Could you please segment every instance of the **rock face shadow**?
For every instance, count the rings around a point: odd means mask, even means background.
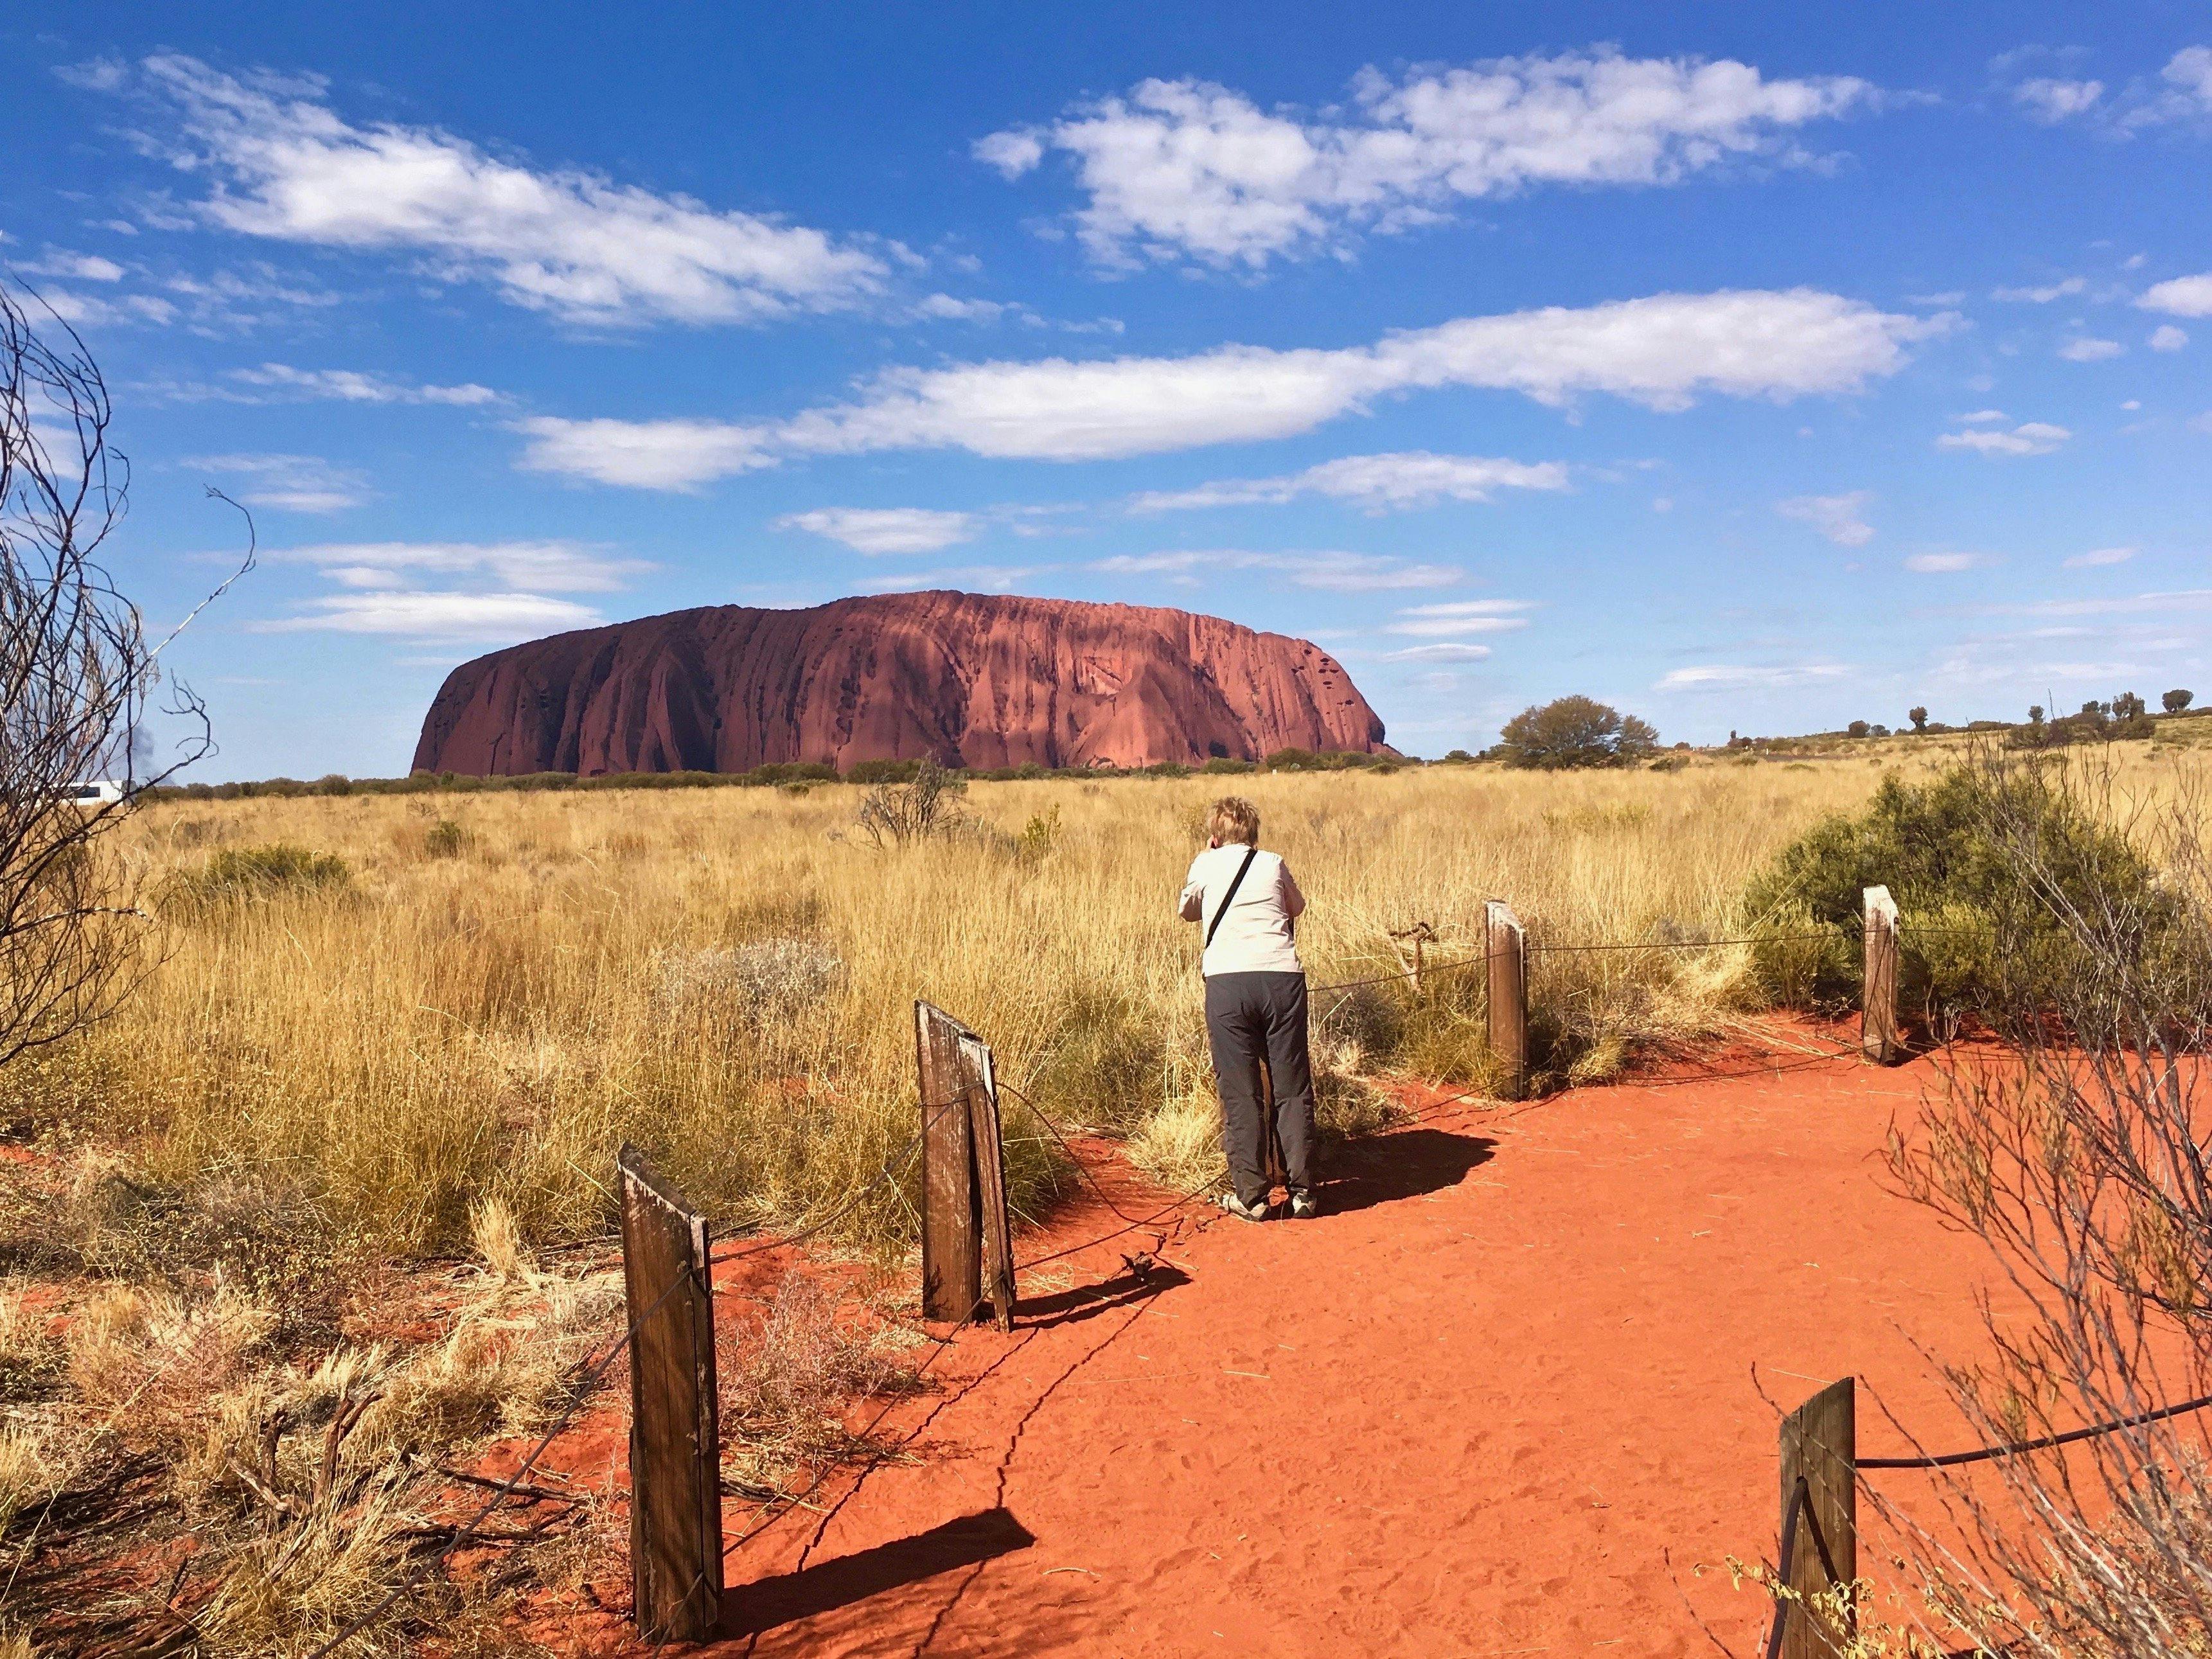
[[[1322,1182],[1320,1195],[1323,1214],[1355,1212],[1445,1189],[1456,1184],[1494,1157],[1495,1141],[1484,1136],[1455,1134],[1433,1128],[1419,1127],[1361,1140],[1335,1152],[1332,1176]]]
[[[955,1519],[916,1534],[752,1583],[725,1589],[717,1634],[724,1638],[762,1634],[804,1619],[848,1607],[860,1601],[951,1571],[974,1566],[1031,1547],[1036,1540],[1006,1509],[1000,1507]]]

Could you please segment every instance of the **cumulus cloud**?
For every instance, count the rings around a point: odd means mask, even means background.
[[[715,479],[776,465],[779,458],[767,448],[769,434],[764,428],[725,422],[672,419],[641,422],[540,416],[517,422],[514,428],[530,438],[520,464],[523,468],[622,486],[676,491],[691,490]]]
[[[2115,565],[2131,560],[2140,550],[2133,546],[2115,546],[2090,550],[2065,559],[2063,563],[2069,568],[2094,568]]]
[[[202,220],[244,234],[322,246],[413,253],[438,277],[486,281],[507,300],[576,322],[605,325],[669,320],[693,323],[747,321],[860,305],[880,291],[888,266],[873,249],[808,228],[623,184],[579,168],[542,170],[494,156],[451,132],[391,123],[355,126],[331,109],[320,82],[225,75],[190,57],[165,53],[145,58],[132,82],[162,102],[175,118],[168,159],[210,188],[191,208]]]
[[[776,528],[801,530],[839,542],[858,552],[871,556],[931,552],[974,538],[975,518],[969,513],[916,508],[823,508],[782,516],[775,521]]]
[[[1990,561],[1984,556],[1972,552],[1948,551],[1915,554],[1904,561],[1905,569],[1918,574],[1947,574],[1961,572],[1987,565]]]
[[[2069,340],[2060,346],[2057,355],[2067,361],[2081,363],[2106,361],[2123,354],[2126,349],[2119,342],[2098,337],[2079,337]]]
[[[1665,185],[1741,156],[1796,161],[1795,131],[1872,104],[1875,89],[1850,76],[1768,80],[1755,67],[1731,60],[1632,59],[1602,50],[1419,68],[1397,80],[1368,69],[1353,82],[1352,106],[1318,114],[1263,110],[1243,93],[1200,79],[1148,79],[1125,94],[1077,106],[1046,125],[993,134],[975,143],[975,155],[1011,179],[1033,170],[1052,152],[1069,157],[1088,203],[1075,216],[1079,237],[1092,255],[1112,264],[1188,258],[1218,266],[1261,267],[1272,259],[1344,248],[1358,230],[1389,233],[1437,220],[1461,201],[1504,197],[1540,185]]]
[[[605,549],[566,538],[488,543],[363,543],[324,544],[276,550],[265,556],[273,562],[311,565],[343,586],[358,589],[390,589],[400,586],[411,575],[486,575],[509,587],[553,592],[618,592],[630,577],[652,568],[641,561],[609,556]]]
[[[1390,556],[1353,552],[1267,553],[1236,550],[1205,550],[1116,556],[1097,562],[1090,568],[1106,574],[1162,575],[1191,585],[1212,572],[1261,570],[1281,574],[1292,586],[1325,592],[1386,592],[1449,586],[1464,579],[1464,571],[1454,567],[1409,562]]]
[[[1847,665],[1817,662],[1784,665],[1695,665],[1670,671],[1655,684],[1655,690],[1722,690],[1786,687],[1843,677],[1852,672]]]
[[[885,372],[850,403],[817,409],[776,423],[525,420],[526,467],[641,487],[690,489],[720,477],[775,464],[780,455],[958,447],[985,457],[1065,460],[1110,459],[1302,434],[1393,392],[1460,386],[1516,392],[1553,407],[1600,392],[1662,410],[1679,410],[1707,393],[1776,399],[1852,391],[1903,368],[1910,343],[1944,331],[1949,321],[1898,315],[1816,289],[1679,295],[1468,319],[1389,336],[1370,345],[1328,349],[1229,346],[1190,356],[981,362]]]
[[[248,480],[238,493],[246,505],[307,514],[334,513],[360,505],[370,498],[366,479],[359,473],[316,457],[279,453],[230,453],[184,459],[181,465]]]
[[[1807,524],[1836,544],[1847,547],[1863,546],[1875,533],[1862,515],[1872,493],[1862,490],[1833,495],[1811,495],[1791,498],[1777,503],[1777,509],[1782,515]]]
[[[2148,343],[2152,349],[2160,352],[2173,352],[2182,349],[2188,343],[2189,337],[2185,331],[2171,325],[2161,325],[2149,336]]]
[[[338,369],[305,369],[275,362],[266,362],[258,367],[233,369],[228,377],[243,384],[298,396],[302,398],[378,404],[432,404],[476,406],[503,401],[501,394],[474,382],[452,386],[406,383],[380,374]]]
[[[2012,88],[2013,99],[2033,120],[2051,125],[2090,112],[2100,103],[2105,90],[2103,82],[2094,80],[2069,80],[2051,77],[2034,77],[2021,82]]]
[[[2212,316],[2212,271],[2171,279],[2154,285],[2136,300],[2138,307],[2173,315],[2194,318]]]
[[[1419,451],[1340,458],[1292,474],[1261,478],[1211,482],[1185,491],[1147,492],[1132,501],[1132,510],[1140,513],[1233,505],[1285,503],[1304,495],[1316,495],[1350,501],[1371,512],[1424,507],[1445,500],[1484,502],[1499,488],[1559,490],[1567,487],[1567,469],[1562,462],[1524,463],[1503,459],[1446,455]]]
[[[1437,638],[1510,631],[1527,627],[1529,619],[1524,613],[1533,608],[1531,602],[1493,599],[1437,604],[1401,609],[1387,630],[1396,635]]]
[[[408,636],[428,640],[502,640],[530,637],[600,624],[599,614],[577,603],[527,592],[481,593],[411,591],[346,592],[309,600],[300,615],[250,623],[255,632],[316,630]]]
[[[1974,451],[1988,457],[2045,454],[2054,452],[2072,435],[2069,429],[2051,423],[2031,422],[2004,430],[1985,426],[1940,435],[1936,441],[1939,447]]]

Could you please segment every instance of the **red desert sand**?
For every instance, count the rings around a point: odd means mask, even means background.
[[[1031,1274],[1016,1332],[968,1328],[931,1365],[936,1392],[896,1406],[884,1428],[921,1457],[832,1480],[803,1508],[766,1522],[744,1501],[727,1501],[728,1587],[719,1655],[1365,1655],[1706,1654],[1700,1619],[1739,1652],[1758,1651],[1771,1603],[1717,1568],[1729,1553],[1771,1559],[1777,1521],[1776,1413],[1844,1373],[1862,1377],[1861,1451],[1908,1450],[1867,1389],[1936,1449],[1970,1440],[1915,1344],[1957,1355],[1978,1342],[1972,1294],[1990,1269],[1981,1247],[1886,1189],[1880,1150],[1893,1118],[1910,1121],[1934,1067],[1735,1057],[1711,1062],[1724,1075],[1595,1088],[1506,1109],[1436,1098],[1414,1123],[1347,1150],[1319,1219],[1255,1225],[1185,1209]],[[1123,1224],[1089,1193],[1017,1249],[1027,1261]],[[538,1632],[564,1650],[618,1653],[636,1645],[632,1627],[597,1613]],[[1140,1217],[1167,1201],[1097,1142],[1083,1146],[1119,1207]],[[1910,1509],[1930,1477],[1905,1472],[1878,1477]],[[1158,1273],[1140,1285],[1122,1261],[1158,1239]],[[1879,1572],[1881,1542],[1870,1512],[1864,1565]]]

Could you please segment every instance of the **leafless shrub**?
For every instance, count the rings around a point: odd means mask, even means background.
[[[914,1392],[920,1386],[911,1371],[883,1356],[869,1336],[840,1323],[836,1297],[813,1279],[794,1271],[782,1279],[759,1328],[746,1332],[726,1326],[717,1340],[725,1477],[738,1490],[763,1499],[787,1493],[800,1471],[882,1450],[846,1428],[845,1412],[859,1398]]]
[[[859,809],[856,825],[874,848],[899,847],[950,836],[968,821],[962,799],[966,792],[966,782],[931,759],[921,762],[911,781],[904,783],[881,782],[870,789]]]
[[[656,990],[661,1004],[672,1013],[723,1012],[764,1029],[821,999],[842,979],[846,968],[841,957],[819,941],[799,938],[775,938],[739,945],[696,950],[664,950],[655,957]]]
[[[1985,842],[2063,930],[2081,963],[2057,1003],[2006,1010],[2002,1051],[1954,1056],[1916,1133],[1893,1135],[1890,1164],[1905,1192],[1988,1241],[2017,1300],[1984,1307],[1985,1357],[1945,1368],[1954,1397],[1972,1429],[1990,1441],[2015,1443],[2087,1425],[2134,1418],[2212,1389],[2212,1176],[2202,1090],[2207,1033],[2203,991],[2212,963],[2212,879],[2200,814],[2188,799],[2154,816],[2132,811],[2099,773],[2070,765],[2041,769],[2032,787],[1986,789]],[[2065,1448],[2001,1458],[1959,1476],[1883,1476],[1870,1497],[1911,1537],[1935,1630],[2021,1659],[2174,1659],[2212,1652],[2212,1476],[2203,1424],[2184,1417],[2126,1427]],[[2090,883],[2045,832],[2042,790],[2123,829],[2162,873],[2154,884]],[[1902,1489],[1901,1480],[1929,1480],[1954,1529],[1931,1530],[1927,1488]],[[2018,781],[2020,763],[1990,762]]]
[[[126,877],[102,844],[140,790],[167,781],[212,748],[204,707],[179,683],[165,710],[186,733],[171,761],[141,777],[137,755],[167,640],[149,643],[137,610],[118,592],[96,557],[126,508],[128,465],[107,443],[113,412],[101,374],[74,331],[50,314],[45,338],[12,292],[0,285],[0,1065],[30,1049],[60,1041],[110,1012],[137,978],[138,911]],[[80,785],[119,778],[125,787],[80,799]]]

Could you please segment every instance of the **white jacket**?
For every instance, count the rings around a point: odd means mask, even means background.
[[[1192,864],[1179,902],[1182,919],[1211,927],[1249,852],[1253,860],[1201,961],[1205,976],[1238,972],[1304,972],[1294,943],[1295,919],[1305,909],[1305,900],[1280,855],[1232,843],[1199,853]]]

